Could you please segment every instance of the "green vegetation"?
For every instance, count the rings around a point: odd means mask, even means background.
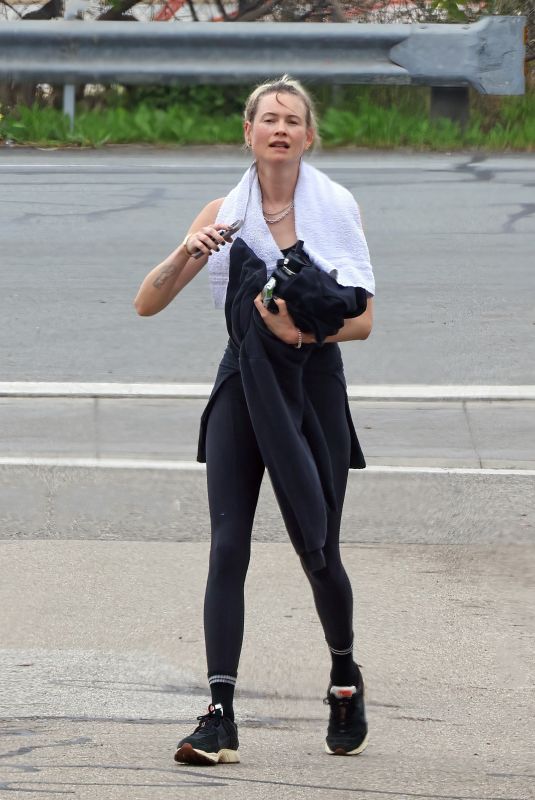
[[[54,105],[53,97],[29,107],[18,105],[9,110],[0,108],[0,140],[44,146],[62,144],[98,147],[108,143],[144,143],[174,145],[226,143],[242,143],[241,109],[250,87],[204,87],[140,87],[129,89],[119,87],[94,91],[78,102],[74,131],[70,131],[68,119]],[[424,88],[347,86],[334,88],[321,86],[313,90],[318,102],[323,147],[348,146],[379,148],[406,147],[421,150],[485,149],[492,150],[535,150],[535,90],[533,86],[524,97],[484,97],[472,93],[470,122],[465,131],[448,120],[429,121],[429,90]]]
[[[375,104],[369,99],[361,102],[355,111],[333,108],[327,109],[321,120],[321,131],[325,145],[332,146],[354,144],[365,147],[383,148],[408,147],[419,150],[446,150],[472,148],[495,150],[535,150],[535,94],[514,98],[500,98],[501,102],[482,109],[480,103],[473,103],[470,122],[463,132],[459,125],[445,119],[430,121],[427,109],[419,111],[403,107],[394,103],[388,107]]]
[[[60,111],[53,108],[17,107],[13,113],[0,120],[0,137],[18,143],[41,145],[52,144],[73,144],[97,147],[109,143],[172,143],[179,145],[190,143],[200,144],[223,143],[233,143],[241,140],[241,119],[239,115],[208,117],[181,107],[173,106],[164,111],[144,104],[133,109],[115,108],[81,112],[76,115],[74,130],[70,132],[69,121]]]

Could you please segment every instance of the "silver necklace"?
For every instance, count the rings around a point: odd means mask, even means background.
[[[282,220],[291,213],[294,207],[294,201],[292,200],[289,205],[280,212],[276,214],[266,214],[263,210],[263,215],[264,219],[267,224],[274,224]]]

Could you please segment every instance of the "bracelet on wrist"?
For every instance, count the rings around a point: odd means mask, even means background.
[[[190,257],[194,254],[189,250],[188,246],[188,242],[189,238],[193,235],[189,232],[185,237],[181,244],[184,248],[187,254]]]
[[[301,349],[303,342],[303,337],[302,333],[300,329],[297,329],[298,333],[298,338],[297,343],[293,346],[297,349]]]

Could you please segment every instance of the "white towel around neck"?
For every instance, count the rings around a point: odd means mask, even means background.
[[[306,162],[301,162],[299,174],[294,195],[294,213],[297,238],[304,241],[304,248],[313,263],[333,276],[340,285],[362,287],[372,296],[375,292],[375,282],[367,244],[362,228],[358,205],[349,191]],[[230,224],[238,219],[244,219],[244,224],[236,235],[242,238],[258,257],[266,263],[268,277],[273,272],[281,253],[263,217],[261,193],[255,164],[244,173],[239,183],[228,194],[221,205],[216,221]],[[208,266],[211,289],[215,308],[224,308],[229,269],[229,248],[225,247],[209,257]]]

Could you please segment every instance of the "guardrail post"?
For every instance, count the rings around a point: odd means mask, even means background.
[[[70,121],[70,130],[72,131],[74,127],[75,107],[75,86],[71,84],[67,84],[63,86],[63,113],[69,117]]]
[[[70,121],[70,130],[73,131],[74,127],[76,92],[76,87],[72,84],[64,84],[63,89],[63,114],[68,116]],[[64,15],[64,20],[77,20],[81,21],[81,17],[78,17],[79,12],[89,4],[79,0],[65,0]]]
[[[447,118],[454,122],[458,122],[462,130],[466,129],[469,119],[469,91],[468,87],[458,87],[432,86],[431,90],[430,119]]]

